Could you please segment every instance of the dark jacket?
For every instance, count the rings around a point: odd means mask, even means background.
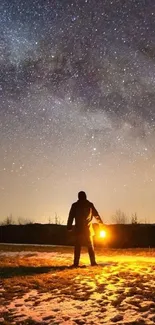
[[[72,204],[69,214],[67,225],[67,229],[70,230],[72,229],[72,225],[74,220],[75,220],[75,230],[77,234],[83,234],[94,235],[92,224],[92,220],[94,216],[95,217],[99,223],[103,223],[101,218],[98,213],[93,204],[87,200],[78,200],[78,201]]]

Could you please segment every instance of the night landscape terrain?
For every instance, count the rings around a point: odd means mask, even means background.
[[[155,179],[155,0],[61,0],[0,0],[0,7],[0,250],[0,325],[79,325],[90,324],[151,325],[155,324],[155,203],[154,197]],[[93,202],[103,221],[106,238],[100,238],[97,226],[94,238],[97,266],[90,266],[87,250],[83,248],[79,267],[71,268],[73,261],[74,229],[69,233],[66,226],[70,207],[77,199],[77,193],[82,190],[86,192],[89,200]]]
[[[71,269],[68,267],[72,262],[72,256],[73,250],[71,247],[33,246],[8,246],[0,245],[0,271],[1,275],[0,286],[0,324],[10,325],[13,324],[54,324],[72,325],[81,324],[126,324],[131,325],[154,324],[155,320],[155,249],[134,249],[122,250],[97,248],[97,260],[100,266],[94,267],[89,266],[88,255],[84,249],[81,260],[81,265],[86,265],[86,268]]]

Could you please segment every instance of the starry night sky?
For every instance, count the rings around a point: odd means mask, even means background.
[[[94,202],[104,221],[110,222],[111,216],[119,208],[129,215],[133,212],[137,212],[138,218],[143,221],[155,222],[154,212],[155,208],[155,0],[78,0],[74,1],[64,0],[60,1],[40,0],[1,0],[0,7],[0,119],[0,221],[12,212],[14,218],[20,217],[37,222],[46,222],[57,213],[65,224],[71,203],[77,199],[77,191],[86,190],[89,200]]]

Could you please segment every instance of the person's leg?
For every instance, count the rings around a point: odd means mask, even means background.
[[[74,261],[73,265],[76,266],[80,265],[79,264],[81,249],[81,243],[80,236],[76,236],[74,250]]]
[[[92,266],[97,265],[95,258],[94,246],[93,242],[93,238],[92,236],[88,236],[87,243],[88,250],[90,261],[90,262]]]

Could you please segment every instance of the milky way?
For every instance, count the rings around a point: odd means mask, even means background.
[[[155,1],[122,1],[67,1],[7,1],[1,0],[0,21],[1,38],[0,51],[0,144],[0,194],[1,209],[0,220],[11,213],[15,218],[19,216],[41,222],[45,222],[57,212],[66,223],[67,213],[73,200],[76,200],[77,192],[82,189],[87,191],[89,199],[95,203],[105,221],[110,222],[110,218],[116,209],[120,208],[128,214],[136,211],[140,220],[154,221],[155,150]]]

